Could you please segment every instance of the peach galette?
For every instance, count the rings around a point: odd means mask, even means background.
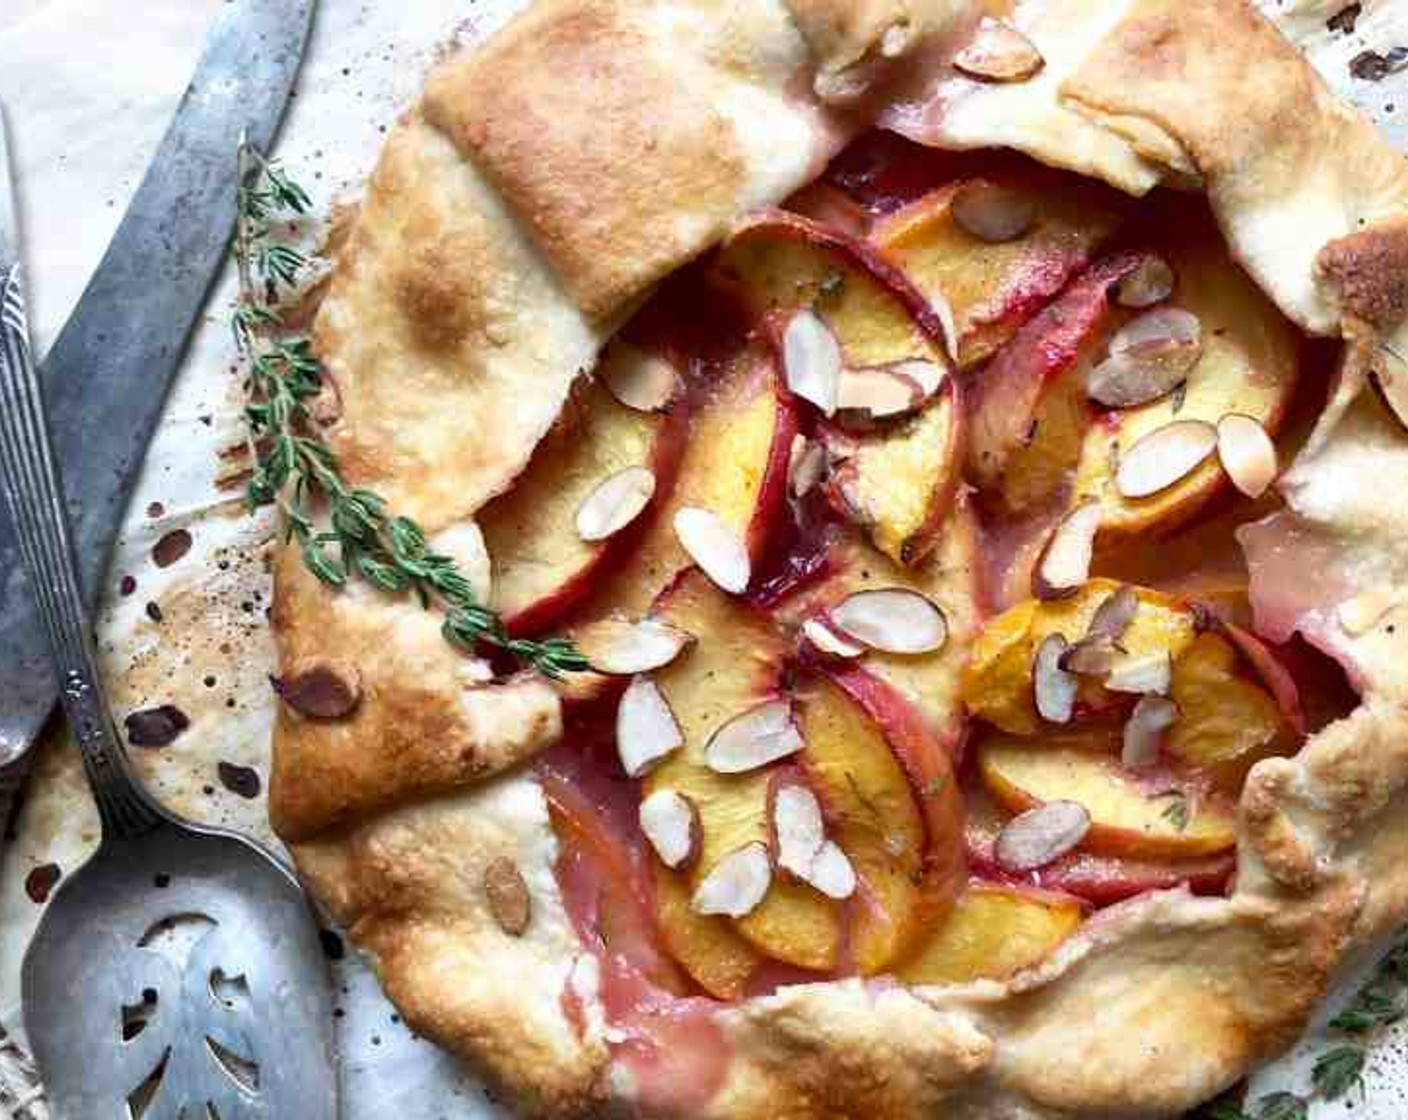
[[[375,960],[389,992],[415,1027],[477,1062],[529,1113],[586,1115],[622,1103],[654,1116],[1169,1116],[1216,1093],[1294,1037],[1345,951],[1406,913],[1401,815],[1392,816],[1408,769],[1394,628],[1402,574],[1399,518],[1362,491],[1408,478],[1408,371],[1392,337],[1408,307],[1408,171],[1268,24],[1240,2],[785,4],[539,2],[478,54],[446,64],[393,135],[341,255],[318,322],[318,345],[338,402],[329,434],[346,470],[416,516],[440,561],[457,563],[499,630],[483,661],[448,648],[432,612],[372,588],[324,588],[287,552],[277,566],[282,696],[300,679],[338,686],[335,713],[286,702],[279,716],[272,808],[308,882]],[[505,671],[502,651],[549,634],[567,638],[587,669],[556,679]]]

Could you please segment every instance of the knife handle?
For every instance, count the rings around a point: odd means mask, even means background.
[[[106,834],[117,837],[143,834],[160,822],[156,809],[131,778],[124,745],[106,702],[84,605],[69,523],[39,382],[31,356],[19,267],[16,262],[0,273],[0,484],[27,567],[59,681],[61,700],[79,748]]]

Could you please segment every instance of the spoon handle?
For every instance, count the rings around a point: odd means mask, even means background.
[[[124,743],[118,733],[103,690],[82,597],[61,482],[53,453],[40,385],[30,352],[19,264],[0,261],[0,484],[46,631],[60,686],[60,698],[82,755],[86,774],[95,796],[106,836],[138,836],[160,823],[158,812],[130,776]]]

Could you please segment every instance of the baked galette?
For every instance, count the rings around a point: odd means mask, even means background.
[[[365,950],[410,1026],[471,1061],[529,1115],[1038,1118],[1180,1115],[1291,1043],[1348,951],[1408,917],[1408,643],[1408,329],[1408,167],[1367,122],[1334,99],[1291,43],[1241,0],[540,0],[480,49],[442,64],[393,133],[340,249],[315,338],[336,402],[329,435],[345,473],[421,524],[515,635],[568,634],[592,668],[554,680],[456,651],[413,597],[323,585],[286,549],[276,568],[281,691],[271,809],[308,885]]]

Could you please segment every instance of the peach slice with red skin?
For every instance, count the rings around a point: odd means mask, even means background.
[[[1215,793],[1206,793],[1182,776],[1167,774],[1137,777],[1121,767],[1117,758],[1097,750],[998,736],[983,742],[977,753],[979,770],[989,791],[1000,805],[1012,813],[1019,813],[1051,801],[1073,801],[1085,807],[1091,817],[1091,827],[1082,843],[1083,849],[1101,854],[1156,858],[1183,858],[1207,855],[1231,849],[1236,843],[1236,823],[1233,805]]]
[[[706,747],[714,733],[736,717],[779,694],[786,651],[785,643],[761,613],[715,588],[698,570],[689,570],[659,600],[657,616],[699,637],[694,647],[654,676],[683,734],[684,746],[649,774],[642,785],[646,795],[669,788],[689,798],[697,809],[701,836],[700,852],[689,873],[681,878],[691,893],[722,859],[752,843],[769,843],[769,768],[734,774],[717,774],[706,762]],[[837,905],[810,886],[784,876],[775,876],[762,902],[751,913],[732,921],[734,937],[761,954],[804,968],[829,972],[838,965],[842,936],[841,916]],[[709,991],[721,989],[718,973],[734,978],[738,947],[722,938],[714,926],[706,937],[694,925],[711,923],[688,908],[670,905],[656,911],[668,943],[701,951],[693,960],[681,955],[682,964]],[[715,957],[702,955],[704,949],[717,950],[721,941],[727,950]]]
[[[971,369],[997,351],[1075,275],[1088,264],[1093,253],[1111,237],[1121,222],[1118,210],[1103,193],[1072,176],[1056,176],[1034,171],[1023,174],[996,172],[981,180],[966,180],[941,187],[878,222],[869,235],[885,257],[903,271],[927,298],[947,301],[957,334],[957,359],[960,369]],[[988,181],[1030,203],[1034,219],[1024,234],[1000,243],[986,241],[965,229],[954,217],[953,201],[960,190]]]
[[[692,388],[684,407],[689,407],[688,437],[669,497],[657,504],[637,544],[574,614],[575,622],[607,617],[639,618],[646,613],[656,598],[691,561],[677,539],[672,524],[675,512],[687,507],[712,511],[745,543],[755,570],[766,556],[772,540],[785,523],[787,478],[791,449],[798,422],[794,402],[779,381],[770,354],[752,346],[721,365],[709,380]]]
[[[786,369],[786,335],[795,314],[814,314],[839,348],[844,369],[856,371],[898,367],[899,363],[923,363],[938,388],[917,415],[890,423],[864,435],[853,435],[832,424],[826,429],[833,456],[846,461],[831,492],[840,510],[864,526],[882,551],[901,563],[917,563],[934,545],[936,533],[956,493],[964,421],[943,340],[943,324],[907,280],[865,243],[795,215],[773,214],[743,227],[723,249],[713,269],[718,281],[764,323]]]
[[[584,542],[575,527],[576,512],[597,487],[614,474],[629,467],[647,467],[655,477],[654,505],[668,499],[684,449],[684,412],[642,413],[618,403],[601,383],[586,381],[573,395],[558,422],[511,490],[485,507],[478,518],[493,565],[493,603],[514,636],[534,635],[552,627],[607,573],[620,566],[631,549],[638,544],[653,512],[649,506],[626,528],[603,541]]]
[[[962,984],[984,979],[1003,980],[1041,963],[1078,929],[1084,919],[1084,906],[1077,898],[1032,888],[973,882],[958,897],[952,910],[896,973],[903,982],[914,984]]]
[[[1202,354],[1180,390],[1143,406],[1106,412],[1087,433],[1073,481],[1073,500],[1095,498],[1103,502],[1102,538],[1107,542],[1157,528],[1163,533],[1186,521],[1231,482],[1214,454],[1170,485],[1148,497],[1128,498],[1121,495],[1116,479],[1119,461],[1142,439],[1176,421],[1201,421],[1214,426],[1230,412],[1252,417],[1273,437],[1286,417],[1298,382],[1299,344],[1293,327],[1231,259],[1213,230],[1194,230],[1163,249],[1179,281],[1172,303],[1194,314],[1201,325]]]

